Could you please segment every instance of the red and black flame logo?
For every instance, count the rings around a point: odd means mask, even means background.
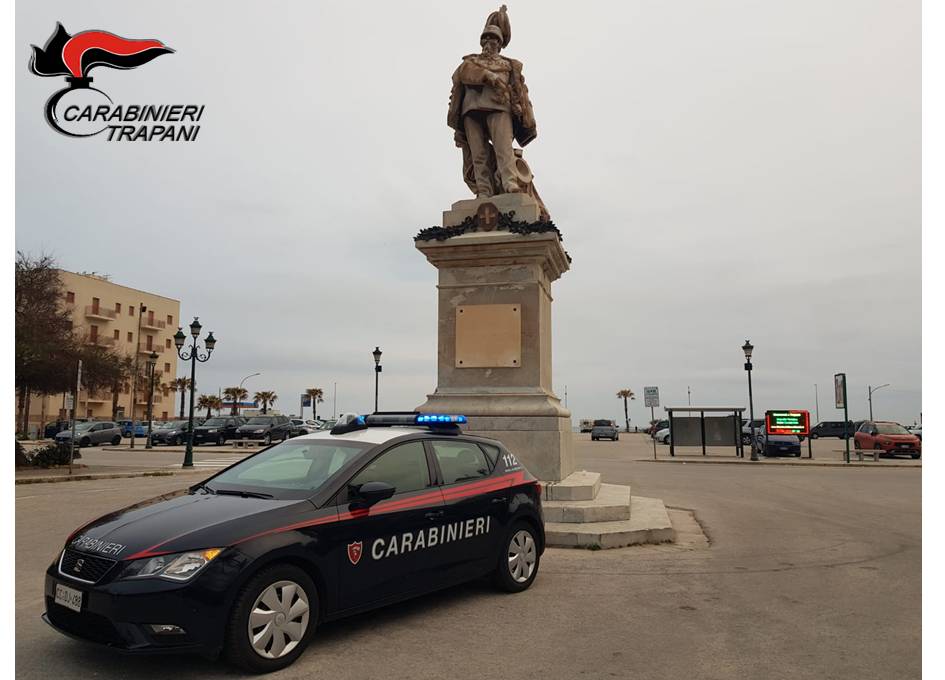
[[[54,129],[68,136],[88,136],[67,131],[60,126],[56,114],[56,105],[64,94],[76,89],[88,88],[93,79],[88,76],[90,69],[101,66],[123,70],[134,69],[158,57],[175,51],[156,39],[127,39],[105,31],[90,30],[70,35],[61,23],[57,23],[56,29],[42,49],[33,44],[29,68],[33,74],[44,77],[65,76],[70,86],[55,93],[46,104],[46,116],[49,123]],[[94,90],[107,97],[100,90]]]

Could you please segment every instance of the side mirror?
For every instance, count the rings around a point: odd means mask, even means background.
[[[385,482],[368,482],[363,484],[356,490],[352,489],[352,500],[351,505],[357,508],[367,508],[372,506],[380,501],[385,500],[393,496],[397,489],[390,484]]]

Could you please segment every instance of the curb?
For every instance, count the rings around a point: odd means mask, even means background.
[[[764,465],[772,467],[783,466],[814,468],[832,467],[849,468],[856,467],[860,468],[905,469],[922,469],[922,465],[916,465],[889,463],[885,463],[853,461],[849,463],[839,462],[815,463],[785,462],[771,462],[757,461]],[[733,462],[717,460],[652,460],[640,459],[632,462],[680,464],[698,464],[740,466],[750,464],[750,462]]]
[[[103,479],[154,477],[174,476],[178,474],[191,474],[197,471],[174,471],[152,470],[150,471],[127,473],[91,473],[66,476],[40,477],[30,477],[15,479],[15,484],[26,484],[55,483],[77,481],[87,481]]]

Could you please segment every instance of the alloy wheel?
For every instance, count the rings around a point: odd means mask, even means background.
[[[309,600],[303,587],[291,580],[281,580],[267,586],[257,598],[250,612],[247,628],[250,644],[253,649],[259,656],[269,659],[278,659],[290,653],[304,638],[309,622],[310,611]]]
[[[537,554],[535,542],[530,532],[523,529],[516,532],[511,539],[508,549],[508,568],[513,579],[518,583],[523,583],[529,580],[534,571],[537,560]]]

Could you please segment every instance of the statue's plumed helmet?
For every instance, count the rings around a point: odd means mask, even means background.
[[[486,24],[481,35],[480,39],[488,35],[498,38],[503,48],[509,44],[511,37],[511,28],[507,13],[507,9],[506,5],[502,5],[497,11],[492,12],[486,20]]]

